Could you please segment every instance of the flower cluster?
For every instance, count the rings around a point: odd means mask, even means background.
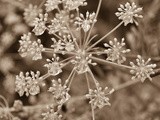
[[[25,74],[22,72],[20,72],[20,74],[16,76],[16,82],[15,80],[16,89],[15,87],[16,92],[18,92],[20,96],[24,96],[23,95],[25,92],[26,96],[29,96],[29,94],[31,95],[35,95],[39,93],[40,92],[40,88],[39,83],[40,79],[39,75],[40,77],[40,72],[38,71],[35,73],[31,71],[30,73],[28,72],[25,73]]]
[[[55,56],[51,59],[53,60],[47,59],[48,64],[43,65],[48,68],[48,73],[53,76],[55,76],[62,72],[61,66],[63,65],[58,62],[59,61],[59,57],[56,57],[56,54],[52,55]]]
[[[151,61],[150,57],[145,63],[145,60],[139,55],[138,55],[136,60],[137,64],[136,66],[133,62],[130,62],[130,66],[131,65],[133,69],[130,71],[132,75],[133,74],[136,75],[132,77],[132,79],[136,79],[137,78],[141,80],[143,83],[148,77],[149,80],[153,80],[152,79],[150,76],[150,75],[155,73],[153,69],[156,67],[156,64],[147,64]]]
[[[65,52],[69,52],[74,51],[75,47],[75,46],[72,39],[70,35],[66,36],[63,36],[63,39],[58,40],[58,41],[54,38],[52,38],[52,42],[53,40],[54,44],[50,46],[54,49],[54,52],[61,52],[65,54]],[[76,40],[75,38],[74,41]]]
[[[114,41],[109,41],[109,44],[105,43],[104,44],[105,47],[109,49],[106,49],[105,51],[107,54],[107,59],[105,59],[113,62],[117,62],[119,64],[124,63],[122,62],[126,61],[126,59],[124,55],[126,53],[130,52],[130,49],[124,49],[123,47],[125,46],[124,39],[123,37],[120,44],[120,42],[118,42],[117,38],[114,38]]]
[[[115,13],[118,18],[123,21],[125,26],[130,23],[136,22],[134,23],[138,24],[134,18],[135,17],[142,18],[143,16],[142,15],[138,15],[139,12],[142,11],[142,8],[138,8],[134,2],[131,4],[127,2],[125,5],[120,5],[120,8],[118,8],[118,11],[120,11]]]
[[[74,59],[71,61],[73,65],[74,63],[75,67],[74,67],[78,74],[82,74],[88,71],[89,71],[89,64],[93,65],[94,67],[96,64],[97,63],[93,63],[91,58],[92,54],[87,55],[85,51],[83,50],[78,50],[76,54],[77,54],[75,58],[76,59]]]
[[[52,87],[50,87],[48,91],[52,93],[53,95],[53,96],[57,102],[59,106],[62,106],[68,99],[69,101],[70,96],[68,92],[69,90],[69,89],[66,84],[68,83],[67,79],[64,85],[62,85],[62,83],[61,79],[58,79],[58,81],[54,80],[52,80]]]
[[[76,18],[75,24],[78,25],[78,29],[82,28],[84,31],[85,32],[86,32],[90,29],[91,25],[92,24],[96,22],[97,20],[95,18],[95,13],[94,12],[90,14],[87,10],[86,15],[86,19],[83,14],[80,14],[79,17]]]
[[[90,102],[89,102],[93,107],[94,109],[99,108],[100,109],[105,106],[108,105],[110,105],[108,95],[114,92],[114,90],[109,91],[107,86],[103,91],[102,87],[100,87],[99,83],[96,83],[96,89],[95,90],[89,89],[89,93],[86,95],[87,99],[90,99]]]
[[[32,59],[35,60],[42,59],[42,54],[41,56],[42,51],[44,51],[43,45],[41,44],[41,40],[39,39],[36,41],[31,41],[31,33],[27,33],[29,34],[24,34],[21,38],[21,40],[19,40],[20,46],[19,50],[18,50],[21,56],[24,57],[28,56],[28,55],[32,56]]]
[[[47,21],[48,14],[46,13],[47,14],[42,15],[44,14],[39,14],[39,18],[35,18],[34,23],[33,21],[34,29],[32,30],[35,34],[35,35],[39,36],[37,35],[42,35],[46,29],[46,25],[45,25]]]
[[[125,48],[124,38],[123,37],[120,43],[115,37],[114,41],[109,41],[109,44],[105,43],[104,45],[106,48],[95,47],[97,44],[103,40],[121,25],[124,23],[125,26],[130,23],[136,22],[134,17],[143,17],[137,14],[143,9],[137,7],[134,2],[133,4],[127,3],[125,5],[121,5],[116,14],[122,22],[119,24],[103,37],[98,39],[94,44],[92,40],[96,38],[96,34],[93,38],[91,32],[93,27],[96,22],[102,0],[100,0],[98,6],[97,11],[92,13],[86,12],[86,14],[79,13],[79,6],[83,6],[87,4],[86,0],[47,0],[44,4],[46,11],[44,14],[40,13],[32,22],[34,26],[33,31],[36,36],[42,35],[45,31],[49,33],[53,42],[50,48],[43,47],[40,40],[35,41],[31,41],[31,33],[25,34],[21,37],[20,43],[20,47],[19,51],[22,57],[29,55],[33,56],[32,60],[42,59],[42,52],[44,52],[53,55],[53,57],[46,60],[47,62],[44,66],[48,69],[47,73],[43,76],[39,77],[39,72],[35,73],[31,72],[31,77],[28,71],[24,76],[23,72],[16,76],[16,91],[22,96],[25,92],[28,97],[29,94],[34,95],[40,93],[39,80],[44,80],[50,76],[56,76],[65,71],[62,69],[69,64],[72,70],[65,82],[62,82],[60,78],[56,81],[57,80],[52,80],[52,87],[50,87],[48,91],[53,94],[54,101],[56,106],[51,105],[48,112],[43,114],[45,120],[60,120],[62,116],[59,113],[61,107],[70,97],[69,92],[71,84],[74,79],[75,75],[85,74],[87,79],[87,84],[89,92],[86,96],[90,101],[91,106],[93,110],[97,108],[101,108],[106,105],[110,105],[108,95],[114,91],[112,89],[110,92],[106,86],[104,90],[95,78],[90,67],[90,64],[94,66],[102,62],[107,64],[114,65],[131,69],[131,73],[136,75],[134,78],[140,78],[143,82],[146,78],[150,78],[150,74],[154,74],[153,68],[155,68],[155,64],[147,65],[150,59],[146,62],[139,56],[137,60],[137,65],[131,62],[131,67],[126,65],[121,65],[126,59],[124,54],[129,52],[131,50]],[[90,83],[88,75],[92,77],[96,89],[94,90],[90,88]],[[99,57],[99,54],[107,54],[106,60]],[[53,15],[51,18],[49,13],[54,10]],[[63,56],[61,60],[60,56]],[[55,107],[58,106],[58,108]]]
[[[65,23],[61,20],[62,18],[57,17],[61,15],[57,15],[54,19],[51,20],[51,24],[49,26],[48,24],[49,34],[54,34],[58,32],[60,36],[61,35],[64,33],[68,33],[68,31],[65,25],[64,26]]]

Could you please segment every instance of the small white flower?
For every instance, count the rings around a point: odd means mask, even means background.
[[[63,50],[64,48],[64,44],[65,46],[64,42],[61,41],[63,40],[58,40],[58,41],[54,38],[52,38],[52,40],[54,43],[54,44],[50,46],[53,48],[54,48],[54,52],[59,52]]]
[[[137,64],[136,66],[133,62],[130,62],[130,66],[131,65],[133,69],[130,71],[132,75],[133,74],[136,75],[132,77],[132,79],[136,79],[137,78],[141,80],[143,83],[148,77],[149,80],[153,80],[152,79],[150,76],[151,74],[155,74],[154,70],[152,69],[156,67],[156,64],[147,64],[151,61],[150,57],[145,63],[145,60],[139,55],[138,55],[136,60]]]
[[[38,40],[33,42],[31,47],[29,51],[32,56],[33,56],[32,59],[33,60],[43,59],[42,58],[42,51],[44,51],[43,44],[42,46],[41,41],[39,38]]]
[[[41,40],[39,39],[36,41],[31,41],[31,33],[27,33],[29,34],[24,34],[21,38],[21,40],[19,40],[20,46],[19,50],[18,51],[22,57],[26,57],[28,55],[32,56],[32,59],[35,60],[42,59],[42,51],[44,51],[43,45],[41,44]]]
[[[59,19],[55,18],[52,20],[51,21],[51,25],[48,26],[49,30],[49,34],[54,34],[58,32],[61,33],[66,33],[64,32],[68,30],[67,29],[64,25]]]
[[[101,109],[103,107],[107,105],[110,105],[108,95],[114,92],[114,90],[109,91],[107,86],[103,91],[102,87],[100,87],[99,83],[96,83],[97,90],[96,88],[95,90],[89,89],[89,93],[86,95],[87,99],[91,99],[90,100],[89,104],[90,102],[91,106],[92,104],[94,109],[97,108]]]
[[[50,87],[48,91],[52,93],[54,98],[56,99],[59,105],[60,106],[64,104],[68,99],[69,101],[70,96],[68,92],[69,90],[69,89],[66,85],[68,81],[66,80],[65,84],[63,86],[62,83],[61,79],[58,79],[58,81],[54,80],[52,80],[52,87]]]
[[[40,72],[38,71],[35,73],[31,71],[30,73],[28,72],[27,71],[25,75],[23,72],[20,72],[20,74],[16,76],[16,82],[15,80],[16,88],[15,87],[16,92],[18,92],[20,96],[23,96],[24,93],[26,93],[26,96],[29,96],[29,94],[34,95],[38,94],[40,91],[39,83],[38,82],[40,74]]]
[[[51,25],[48,26],[49,30],[49,34],[52,34],[59,33],[59,35],[62,35],[66,33],[69,33],[68,28],[67,30],[66,23],[67,25],[69,21],[69,17],[68,13],[64,12],[66,11],[60,11],[62,12],[57,14],[54,16],[56,17],[51,20]]]
[[[55,53],[52,59],[53,60],[47,59],[48,64],[43,65],[48,68],[48,73],[53,76],[55,76],[62,72],[61,65],[63,65],[59,63],[59,57],[56,57]]]
[[[143,16],[142,15],[138,15],[139,12],[142,11],[142,8],[138,8],[134,2],[131,4],[127,2],[125,5],[121,5],[120,3],[120,8],[118,8],[118,11],[120,11],[115,13],[118,18],[123,21],[125,26],[130,23],[136,22],[134,23],[138,24],[134,18],[135,17],[142,18]]]
[[[92,23],[93,24],[95,21],[96,23],[95,14],[96,13],[92,13],[90,14],[87,10],[86,15],[86,19],[83,14],[80,14],[80,17],[77,17],[75,23],[77,25],[83,29],[85,33],[86,32],[90,29]]]
[[[19,50],[18,51],[22,57],[28,56],[27,55],[32,42],[31,39],[31,33],[30,32],[27,34],[23,34],[23,36],[21,36],[21,40],[19,40],[20,46]]]
[[[70,41],[66,43],[65,46],[65,50],[69,52],[76,50],[75,49],[73,42]]]
[[[36,17],[41,13],[42,13],[42,10],[41,9],[37,9],[39,8],[35,5],[34,7],[32,4],[28,4],[30,5],[26,8],[25,7],[24,14],[24,18],[27,24],[28,22],[28,25],[33,26],[34,26],[33,22]]]
[[[130,52],[130,49],[124,49],[123,47],[125,46],[124,39],[125,38],[122,38],[121,43],[117,41],[117,38],[114,38],[114,41],[109,41],[109,44],[105,43],[104,42],[104,46],[108,48],[108,49],[105,50],[105,51],[107,54],[108,55],[106,60],[109,60],[113,62],[117,62],[119,64],[124,63],[122,62],[126,61],[126,59],[124,55],[126,53]]]
[[[65,36],[63,37],[65,48],[66,51],[70,52],[75,50],[75,47],[72,39],[70,35]],[[75,38],[75,40],[76,40],[76,39]]]
[[[61,2],[61,0],[47,0],[45,4],[46,8],[46,11],[49,12],[53,10],[58,8],[58,6]]]
[[[33,22],[34,28],[32,31],[36,34],[34,35],[42,35],[46,29],[46,25],[45,25],[47,21],[48,14],[46,13],[47,14],[42,15],[44,14],[39,14],[39,18],[35,18]]]

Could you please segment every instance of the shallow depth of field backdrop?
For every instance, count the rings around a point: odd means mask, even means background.
[[[15,90],[15,77],[21,71],[25,72],[30,70],[34,71],[39,70],[41,74],[45,74],[47,69],[44,66],[46,61],[45,59],[34,61],[29,57],[21,57],[18,52],[19,46],[19,41],[22,35],[33,29],[26,24],[23,17],[23,9],[18,3],[28,5],[31,3],[35,5],[39,5],[41,0],[0,0],[0,95],[5,97],[10,107],[12,107],[15,100],[21,100],[24,106],[44,105],[48,103],[52,103],[52,95],[47,92],[48,87],[51,86],[51,80],[49,77],[46,81],[46,87],[42,88],[39,95],[26,97],[24,94],[21,98]],[[157,68],[159,68],[160,58],[160,0],[103,0],[97,20],[92,32],[92,34],[97,33],[99,39],[120,22],[115,14],[119,5],[128,2],[135,2],[139,6],[144,8],[142,12],[143,18],[138,20],[139,25],[131,24],[125,26],[123,25],[106,38],[103,42],[107,42],[115,37],[119,40],[124,37],[125,38],[126,48],[131,49],[131,52],[126,55],[127,60],[124,64],[129,64],[129,61],[135,61],[138,54],[146,58],[152,58],[152,62],[157,64]],[[125,87],[109,95],[111,106],[106,106],[95,112],[95,119],[98,120],[160,120],[160,80],[158,75],[155,76],[151,82],[147,79],[144,83],[138,82],[127,87]],[[66,120],[91,120],[92,118],[90,105],[88,100],[81,99],[82,95],[86,94],[87,88],[87,84],[84,75],[77,75],[74,80],[71,86],[70,95],[72,96],[69,101],[62,106],[62,113],[66,116]],[[102,87],[108,86],[111,89],[131,80],[131,76],[128,70],[124,69],[119,69],[113,66],[101,64],[96,65],[98,66],[91,67],[94,75]],[[27,113],[18,113],[14,112],[13,115],[23,116],[21,120],[42,120],[41,108],[36,108],[31,110]],[[81,13],[86,13],[86,11],[92,12],[96,10],[98,4],[98,0],[87,0],[88,5],[80,8]],[[48,33],[45,33],[39,37],[44,46],[49,46],[52,44],[48,37]],[[66,67],[59,76],[62,79],[67,77],[71,70],[71,67]],[[43,58],[51,58],[52,55],[44,54]],[[12,1],[16,1],[16,4],[12,4]],[[97,46],[104,46],[101,43]]]

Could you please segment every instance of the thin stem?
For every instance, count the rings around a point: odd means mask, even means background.
[[[122,84],[114,88],[115,92],[128,87],[135,84],[140,82],[140,80],[136,79],[137,80],[133,80]]]
[[[128,69],[134,69],[132,67],[125,65],[119,64],[105,60],[91,56],[93,57],[90,58],[101,63],[107,64],[115,66],[122,68],[122,67]]]
[[[58,39],[63,41],[63,38],[55,33],[52,33],[52,35],[53,35],[58,38]],[[47,29],[49,33],[49,28],[47,28]]]
[[[87,38],[85,42],[87,42],[84,44],[85,46],[88,41],[90,37],[92,30],[94,26],[95,22],[94,21],[91,27],[87,36]],[[102,1],[103,0],[99,0],[98,6],[96,12],[95,18],[96,20],[99,13]],[[85,47],[87,47],[86,45]]]
[[[87,81],[88,91],[90,90],[90,86],[89,79],[87,73],[85,73],[85,76]],[[92,120],[95,120],[95,114],[93,106],[93,103],[91,103],[92,115]]]
[[[1,95],[0,94],[0,98],[4,101],[6,107],[9,107],[8,103],[6,99],[6,98]]]
[[[95,112],[93,106],[93,104],[91,104],[92,114],[92,120],[95,120]]]
[[[42,76],[38,79],[40,79],[40,81],[42,81],[49,77],[50,75],[51,74],[47,73],[46,74]]]
[[[75,55],[75,53],[73,52],[61,51],[59,51],[55,52],[54,49],[48,48],[44,48],[45,50],[43,52],[55,54],[64,54]]]
[[[97,34],[95,35],[89,40],[87,41],[89,42],[86,42],[85,46],[89,45],[92,40],[98,36]]]
[[[2,107],[3,108],[7,107],[1,102],[0,103],[0,109]]]
[[[72,57],[69,57],[65,59],[60,61],[60,63],[64,63],[64,62],[68,61],[74,57],[75,56],[70,56]]]
[[[65,67],[66,66],[71,62],[69,61],[67,62],[60,67],[61,68]]]
[[[107,37],[112,33],[123,24],[123,21],[121,22],[109,32],[101,38],[87,49],[87,51],[88,51],[98,44],[100,42]]]
[[[62,39],[60,36],[55,33],[53,33],[54,36],[63,41],[63,37]]]
[[[82,38],[81,33],[81,29],[79,29],[79,43],[80,49],[82,46]]]
[[[89,92],[90,86],[88,75],[86,72],[85,75],[87,82],[88,90]]]
[[[90,54],[97,54],[95,55],[107,54],[105,51],[96,51],[98,52],[94,51],[96,52],[87,52]]]
[[[82,29],[77,30],[79,31],[79,45],[81,49],[82,43],[82,38],[81,33],[82,35],[81,30]],[[79,9],[75,10],[77,11],[77,17],[79,17],[80,11],[79,13]],[[80,27],[79,25],[78,27]]]
[[[94,82],[97,89],[98,89],[97,86],[97,81],[93,74],[91,70],[89,68],[89,72]]]
[[[74,76],[75,78],[75,72],[76,74],[75,69],[73,69],[70,75],[70,78],[67,79],[70,79],[70,84],[69,82],[68,88],[70,88],[73,81]]]
[[[85,48],[86,40],[85,42],[87,35],[85,31],[83,40],[82,45],[83,43],[83,48]]]
[[[46,1],[47,0],[43,0],[39,6],[37,7],[40,8],[44,5],[44,4]]]
[[[74,43],[75,43],[76,47],[79,48],[78,44],[74,36],[72,31],[69,26],[69,25],[66,24],[67,27],[70,32],[71,35]]]
[[[46,49],[42,52],[50,53],[54,54],[54,49],[48,48],[43,48]]]

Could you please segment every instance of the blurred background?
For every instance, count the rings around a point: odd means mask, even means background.
[[[48,87],[50,86],[50,79],[48,79],[46,87],[41,89],[41,94],[36,96],[24,97],[26,96],[20,97],[15,91],[15,75],[19,74],[20,71],[26,72],[31,70],[34,71],[39,70],[42,74],[46,74],[46,68],[42,67],[44,66],[46,59],[36,61],[32,61],[31,58],[22,58],[18,53],[19,45],[19,41],[22,34],[32,30],[25,22],[23,18],[24,6],[27,6],[31,3],[38,6],[41,2],[41,0],[34,0],[36,1],[28,0],[13,0],[17,3],[13,5],[12,0],[0,0],[0,94],[4,96],[7,100],[10,106],[12,106],[14,101],[18,99],[22,101],[24,105],[32,105],[51,103],[52,101],[52,96],[46,92]],[[116,16],[115,17],[115,13],[120,4],[123,4],[127,2],[135,2],[144,9],[142,14],[144,18],[138,21],[139,25],[137,26],[133,24],[126,27],[122,26],[118,29],[106,39],[104,41],[106,42],[113,39],[115,37],[119,39],[119,40],[124,37],[127,40],[125,40],[127,48],[131,49],[131,51],[127,56],[127,60],[125,64],[127,64],[131,61],[135,61],[137,55],[139,54],[146,58],[152,57],[152,62],[157,64],[157,68],[159,68],[160,56],[160,0],[103,0],[103,2],[98,17],[98,21],[94,27],[93,34],[96,33],[101,37],[104,35],[120,22]],[[147,80],[146,82],[142,83],[138,83],[126,88],[120,90],[114,93],[110,96],[110,100],[111,106],[107,106],[100,110],[96,112],[96,120],[160,120],[160,85],[159,76],[155,76],[152,83]],[[63,107],[63,112],[66,116],[67,120],[91,120],[90,110],[90,106],[86,100],[80,99],[82,95],[86,94],[87,90],[86,80],[84,76],[77,76],[72,84],[70,93],[72,96],[71,100],[66,103]],[[93,68],[93,72],[97,79],[103,87],[108,86],[112,88],[131,80],[131,77],[126,70],[120,70],[112,66],[104,65],[99,64],[99,65]],[[81,12],[84,13],[87,11],[95,11],[99,0],[87,0],[88,5],[80,8]],[[40,109],[33,112],[25,114],[22,120],[41,120]],[[51,42],[46,33],[42,34],[44,35],[39,36],[44,46],[50,46]],[[62,78],[66,78],[70,72],[71,68],[65,68],[64,72],[59,76]],[[50,57],[49,55],[44,55],[44,59]],[[103,46],[102,42],[97,46]]]

